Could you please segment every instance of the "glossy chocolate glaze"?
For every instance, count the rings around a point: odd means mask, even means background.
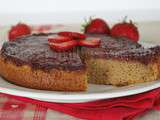
[[[160,55],[160,46],[158,46],[151,48],[145,48],[141,45],[138,43],[132,41],[126,38],[121,37],[117,38],[112,37],[108,36],[100,35],[87,35],[89,36],[100,37],[102,41],[100,47],[96,48],[86,48],[86,47],[82,49],[82,51],[86,51],[87,56],[96,58],[113,59],[129,61],[138,61],[144,64],[147,64],[153,61],[157,60]]]
[[[16,63],[16,65],[19,65],[28,64],[32,66],[32,68],[38,68],[46,70],[49,70],[53,68],[59,69],[72,70],[77,70],[85,68],[85,66],[83,62],[81,60],[79,55],[78,55],[76,50],[72,50],[67,52],[59,52],[59,53],[49,48],[47,37],[52,35],[52,36],[57,34],[34,34],[36,35],[27,36],[19,38],[13,42],[5,42],[1,50],[1,54],[7,60],[9,59]]]

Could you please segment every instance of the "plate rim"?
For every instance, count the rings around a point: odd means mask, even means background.
[[[160,87],[160,81],[158,80],[151,82],[154,84],[146,86],[145,86],[135,89],[127,91],[124,91],[112,93],[104,93],[106,92],[100,93],[95,93],[81,94],[83,93],[75,94],[59,94],[55,93],[51,94],[47,93],[39,93],[41,92],[35,93],[33,95],[33,92],[27,91],[23,91],[15,89],[12,89],[0,87],[0,92],[5,93],[12,95],[15,95],[23,97],[36,98],[40,98],[38,99],[45,98],[43,97],[47,94],[46,100],[47,99],[53,99],[58,97],[58,99],[63,100],[78,100],[93,99],[93,100],[100,99],[105,99],[121,97],[133,95],[146,92]],[[30,88],[26,88],[24,89],[28,89]]]

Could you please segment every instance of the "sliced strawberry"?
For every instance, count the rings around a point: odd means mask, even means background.
[[[93,38],[90,40],[80,40],[78,43],[79,46],[92,47],[98,47],[99,46],[101,42],[100,38]]]
[[[49,43],[50,47],[51,48],[58,52],[61,52],[72,49],[73,48],[76,46],[77,46],[77,41],[73,40],[69,41],[60,43],[52,43],[54,42]]]
[[[72,39],[68,37],[58,36],[51,37],[53,36],[49,37],[48,36],[48,40],[49,42],[60,43],[69,41],[73,40]]]
[[[15,26],[14,26],[9,30],[8,37],[10,41],[13,41],[18,37],[25,35],[31,34],[31,27],[26,24],[22,23],[19,23]]]
[[[66,31],[62,32],[59,32],[58,35],[62,36],[66,36],[71,38],[74,39],[85,39],[86,37],[84,34],[76,32],[71,32]]]

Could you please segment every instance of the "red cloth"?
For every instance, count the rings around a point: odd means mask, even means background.
[[[40,105],[47,108],[55,110],[74,116],[82,119],[97,120],[132,120],[136,117],[141,115],[145,112],[149,110],[155,109],[156,110],[160,110],[160,88],[148,92],[136,95],[125,97],[110,99],[84,103],[74,103],[70,104],[64,103],[59,103],[45,102],[37,100],[27,98],[8,95],[7,96],[14,98],[18,100],[28,102],[34,104]]]
[[[39,105],[36,105],[32,104],[22,101],[17,100],[7,95],[3,94],[0,93],[0,120],[46,120],[47,110],[48,109]]]

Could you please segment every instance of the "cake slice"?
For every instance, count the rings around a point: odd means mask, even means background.
[[[77,50],[72,50],[65,52],[57,52],[49,48],[48,41],[47,37],[50,35],[53,36],[57,34],[41,34],[35,35],[37,34],[33,35],[32,35],[21,37],[17,39],[13,42],[5,42],[1,50],[0,59],[0,75],[10,82],[18,85],[30,88],[48,90],[79,91],[86,90],[87,88],[87,77],[85,64],[82,62],[78,53]]]
[[[86,64],[87,64],[88,80],[90,83],[101,84],[109,84],[117,86],[122,86],[131,84],[135,83],[139,83],[157,80],[160,78],[160,69],[159,71],[160,65],[160,56],[159,51],[160,53],[160,47],[156,47],[148,49],[142,47],[141,45],[126,38],[121,37],[117,38],[101,35],[87,35],[93,37],[100,37],[102,41],[101,46],[97,48],[84,48],[81,50],[86,52],[83,54]]]

